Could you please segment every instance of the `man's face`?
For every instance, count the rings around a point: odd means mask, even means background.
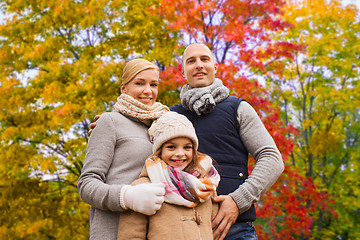
[[[187,80],[189,85],[193,88],[204,87],[208,86],[214,82],[217,69],[217,65],[214,61],[213,56],[210,50],[206,45],[202,44],[193,44],[188,46],[185,51],[183,57],[183,66],[182,71],[183,77]]]

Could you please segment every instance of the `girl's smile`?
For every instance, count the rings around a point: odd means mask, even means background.
[[[178,168],[178,169],[183,170],[190,164],[193,159],[193,144],[191,140],[189,138],[185,137],[179,137],[170,140],[163,144],[162,148],[161,149],[161,157],[164,162],[170,166],[172,166]]]

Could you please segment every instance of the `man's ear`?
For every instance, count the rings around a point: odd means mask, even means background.
[[[217,72],[218,68],[218,64],[216,63],[214,63],[215,75]]]
[[[183,64],[181,68],[181,73],[184,79],[186,79],[185,75],[184,66]]]

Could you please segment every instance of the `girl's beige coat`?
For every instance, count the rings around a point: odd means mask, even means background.
[[[170,240],[213,240],[213,234],[211,220],[215,217],[218,210],[218,203],[213,203],[210,199],[205,202],[198,205],[194,208],[189,208],[172,204],[164,203],[159,211],[154,215],[148,216],[129,210],[121,214],[119,223],[118,236],[118,240]],[[140,178],[133,183],[134,185],[149,182],[150,181],[144,168],[140,176]],[[196,219],[196,211],[199,215],[200,225],[197,224]]]

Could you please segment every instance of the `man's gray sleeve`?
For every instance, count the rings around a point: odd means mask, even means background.
[[[237,119],[240,127],[239,129],[240,137],[246,148],[256,161],[256,165],[248,179],[233,192],[229,194],[235,201],[239,209],[239,215],[249,209],[251,205],[259,201],[262,195],[273,185],[284,170],[284,166],[281,154],[276,145],[273,139],[266,129],[258,115],[251,105],[244,101],[242,101],[239,106]]]

